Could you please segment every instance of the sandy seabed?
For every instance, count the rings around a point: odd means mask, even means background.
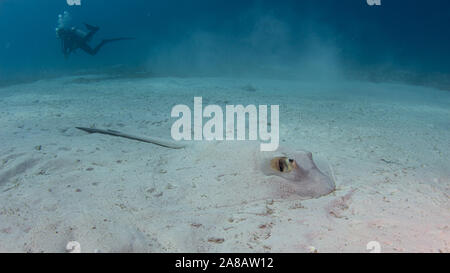
[[[280,80],[217,78],[177,78],[111,79],[93,76],[67,77],[0,88],[0,252],[65,252],[68,241],[79,241],[82,252],[366,252],[367,243],[378,241],[382,252],[450,252],[450,92],[430,88],[398,84],[354,82],[343,82],[331,84]],[[285,198],[273,184],[274,178],[261,173],[255,166],[260,146],[253,142],[193,142],[185,149],[175,150],[126,139],[82,132],[73,127],[79,126],[112,129],[145,136],[155,136],[170,139],[170,128],[175,120],[170,117],[171,108],[178,103],[193,106],[193,96],[203,96],[203,104],[280,105],[280,145],[286,149],[311,151],[315,157],[325,160],[333,171],[337,189],[334,193],[317,199],[303,200],[293,197]]]

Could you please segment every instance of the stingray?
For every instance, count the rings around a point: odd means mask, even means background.
[[[268,153],[264,152],[258,152],[254,159],[258,166],[259,171],[269,176],[275,176],[281,179],[272,181],[274,186],[278,187],[279,194],[283,197],[293,195],[304,199],[317,198],[329,194],[335,190],[335,181],[331,178],[332,174],[330,169],[325,175],[324,171],[326,168],[324,163],[320,169],[314,161],[311,152],[303,151],[293,151],[279,148],[277,152]],[[76,128],[91,134],[95,133],[115,136],[153,144],[173,149],[181,149],[186,147],[185,145],[162,139],[153,137],[143,137],[132,135],[118,131],[93,128],[77,127]]]
[[[294,152],[288,151],[279,151],[262,159],[259,168],[265,174],[271,176],[276,176],[280,178],[278,182],[280,191],[285,194],[291,194],[299,196],[306,199],[313,198],[317,198],[329,194],[335,190],[335,183],[331,176],[331,170],[328,170],[328,176],[322,170],[327,169],[322,165],[320,170],[313,159],[311,152],[303,151],[298,151]]]

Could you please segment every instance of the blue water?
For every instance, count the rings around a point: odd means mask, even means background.
[[[313,67],[324,73],[351,70],[369,71],[380,67],[395,70],[403,70],[421,74],[450,74],[450,2],[445,0],[381,0],[381,6],[368,6],[365,0],[334,1],[330,0],[286,0],[280,1],[258,0],[182,0],[147,1],[141,0],[81,0],[81,6],[69,6],[65,0],[0,0],[0,80],[67,73],[88,69],[101,70],[118,64],[150,70],[156,73],[240,74],[254,71],[256,73],[266,67],[278,67],[299,69]],[[57,15],[67,10],[73,17],[72,25],[82,28],[82,21],[102,27],[92,42],[94,46],[100,39],[121,36],[134,36],[137,40],[120,42],[105,46],[97,56],[92,57],[80,51],[66,60],[61,53],[60,43],[55,34]]]

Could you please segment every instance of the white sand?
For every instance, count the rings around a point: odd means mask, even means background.
[[[74,240],[80,242],[82,252],[309,252],[312,246],[319,252],[367,252],[366,246],[369,241],[379,241],[383,252],[450,252],[450,92],[430,88],[393,84],[379,84],[355,82],[332,84],[252,79],[190,78],[165,78],[99,81],[87,84],[70,82],[78,77],[68,77],[0,88],[0,252],[64,252],[67,243]],[[332,194],[318,199],[301,201],[281,198],[273,179],[260,173],[253,163],[259,152],[257,143],[237,142],[197,142],[182,150],[173,150],[125,139],[102,135],[89,135],[73,128],[77,126],[107,128],[136,134],[170,138],[170,110],[176,104],[193,105],[193,96],[203,96],[203,104],[280,104],[280,135],[284,148],[309,150],[317,157],[327,160],[334,171],[338,190]],[[254,93],[243,88],[250,84],[257,89]]]

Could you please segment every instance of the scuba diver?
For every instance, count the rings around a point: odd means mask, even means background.
[[[59,15],[58,22],[58,26],[56,30],[57,37],[61,39],[62,52],[66,58],[73,52],[75,52],[78,48],[89,54],[93,56],[97,54],[100,49],[106,44],[112,42],[124,40],[130,40],[135,38],[124,37],[120,38],[106,39],[102,40],[96,47],[92,48],[88,43],[99,29],[99,27],[94,26],[84,23],[85,26],[88,31],[88,33],[74,27],[68,28],[67,25],[71,18],[68,12],[64,12],[64,15]]]

